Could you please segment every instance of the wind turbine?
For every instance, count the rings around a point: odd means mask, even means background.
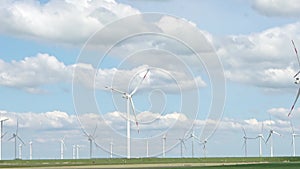
[[[184,141],[186,140],[184,138],[180,138],[179,140],[180,144],[180,149],[181,159],[183,156],[183,145],[186,150],[186,146]]]
[[[194,142],[195,140],[201,144],[201,142],[199,138],[195,136],[197,135],[194,134],[194,130],[193,129],[190,135],[186,140],[191,139],[192,139],[192,158],[194,158]]]
[[[254,139],[256,138],[247,137],[246,133],[244,128],[242,128],[244,135],[243,137],[244,141],[243,145],[245,152],[245,157],[247,157],[247,140],[250,139]]]
[[[257,139],[259,139],[259,157],[262,157],[262,141],[266,142],[263,135],[263,123],[262,121],[261,131],[256,138]]]
[[[288,116],[290,116],[292,112],[299,97],[300,93],[300,87],[299,87],[296,97],[292,106],[289,112]],[[293,40],[292,41],[292,42],[294,49],[297,59],[299,67],[300,69],[300,62],[298,54],[297,49]],[[295,82],[293,83],[298,84],[300,83],[300,78],[297,76],[300,74],[300,70],[294,75],[295,81]]]
[[[293,154],[294,158],[296,155],[296,148],[295,137],[296,137],[300,136],[300,135],[295,133],[292,123],[291,121],[290,123],[292,131],[292,140]]]
[[[269,130],[269,134],[265,143],[267,144],[270,139],[270,156],[273,157],[273,134],[275,134],[279,136],[280,136],[282,135],[277,132],[273,130],[273,129],[271,124],[271,129]]]
[[[15,146],[14,144],[15,148],[15,159],[17,159],[17,140],[20,140],[23,145],[25,145],[25,144],[22,139],[18,136],[18,125],[19,127],[18,123],[18,119],[17,122],[17,126],[15,134],[14,132],[13,135],[8,141],[9,141],[13,139],[14,139],[14,142]]]
[[[93,143],[97,146],[95,147],[100,147],[95,141],[95,136],[97,128],[97,123],[94,129],[93,134],[89,134],[85,131],[83,129],[83,131],[85,135],[88,139],[90,146],[90,150],[89,155],[90,153],[90,160],[92,158],[92,154],[93,150],[92,151],[93,145],[92,146],[93,142],[95,142]]]
[[[162,143],[162,149],[163,153],[162,151],[163,155],[163,158],[165,158],[166,152],[166,134],[164,134],[162,138],[163,143],[162,141],[163,145]]]
[[[201,143],[203,146],[203,150],[204,156],[206,159],[206,149],[207,139],[203,140]]]
[[[1,127],[0,130],[0,140],[1,138],[0,143],[0,160],[2,160],[2,139],[5,134],[3,134],[3,125],[4,121],[5,121],[9,120],[7,118],[5,119],[0,120],[1,125],[0,126]]]
[[[64,159],[64,155],[65,141],[64,143],[65,137],[63,137],[60,141],[60,149],[61,159]]]
[[[130,154],[131,150],[130,143],[131,138],[130,135],[130,106],[134,114],[135,120],[136,126],[137,124],[138,132],[139,132],[138,122],[136,116],[136,114],[133,101],[132,98],[137,91],[140,86],[146,77],[149,71],[149,69],[147,69],[146,73],[137,85],[132,92],[124,92],[120,90],[112,88],[113,87],[108,87],[106,86],[105,88],[109,89],[114,92],[121,94],[127,101],[127,158],[130,159]]]

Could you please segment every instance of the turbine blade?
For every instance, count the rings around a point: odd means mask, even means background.
[[[15,138],[15,135],[12,136],[12,137],[7,140],[8,141],[9,141]]]
[[[130,99],[131,107],[134,114],[135,121],[138,131],[139,134],[139,127],[136,114],[134,104],[132,98],[133,97],[128,98]]]
[[[290,115],[291,114],[298,99],[300,94],[300,88],[299,88],[297,93],[296,98],[292,106],[288,115],[289,117]]]
[[[300,73],[300,71],[299,71],[292,77],[296,78]]]
[[[149,71],[149,70],[148,68],[145,74],[141,80],[139,82],[132,92],[130,94],[131,96],[136,93],[136,92],[146,77]]]
[[[94,137],[96,133],[97,127],[97,122],[96,125],[94,129],[92,137]]]
[[[275,131],[272,132],[277,135],[282,136],[281,134]]]
[[[271,132],[270,132],[266,141],[265,142],[266,145],[269,140],[272,134]]]
[[[297,49],[293,40],[291,40],[293,45],[294,49],[297,59],[299,67],[300,69],[300,62],[298,54]]]
[[[121,93],[119,94],[126,95],[126,92],[120,91],[122,90],[115,89],[111,87],[105,86],[105,88],[114,92]]]
[[[17,126],[16,131],[16,135],[18,135],[18,129],[19,125],[18,120],[17,118]]]
[[[245,130],[243,126],[242,129],[245,137],[246,135],[247,137]]]
[[[21,141],[23,145],[25,145],[24,141],[18,136],[16,135],[17,138]]]
[[[295,133],[292,121],[290,119],[290,125],[292,130],[292,134],[294,134]]]
[[[8,133],[6,132],[0,137],[2,138]]]

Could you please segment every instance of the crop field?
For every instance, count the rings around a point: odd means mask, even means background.
[[[187,168],[194,169],[198,168],[203,169],[214,169],[218,168],[235,169],[257,169],[261,168],[268,169],[283,169],[287,168],[292,169],[300,168],[300,157],[286,157],[264,158],[255,158],[249,157],[251,158],[151,158],[129,159],[90,159],[68,160],[6,160],[0,161],[0,168],[24,168],[22,169],[33,168],[40,169],[45,168],[49,168],[53,169],[60,168],[72,169],[99,168],[137,168],[135,169],[144,168],[180,168],[184,169]]]

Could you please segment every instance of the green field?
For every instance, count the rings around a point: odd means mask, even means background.
[[[35,167],[42,168],[50,167],[65,168],[75,168],[75,166],[83,168],[103,168],[169,168],[190,168],[213,169],[217,168],[238,169],[240,168],[245,169],[257,169],[261,168],[268,169],[285,168],[300,169],[300,157],[285,157],[263,158],[254,158],[248,158],[151,158],[129,159],[91,159],[69,160],[6,160],[0,161],[0,168],[31,168]]]

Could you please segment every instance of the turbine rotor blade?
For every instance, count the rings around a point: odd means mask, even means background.
[[[292,106],[288,115],[289,117],[290,115],[291,114],[298,99],[300,94],[300,88],[299,88],[294,102]]]
[[[17,138],[21,141],[23,145],[25,145],[24,141],[18,136],[16,135]]]
[[[133,97],[128,98],[131,100],[129,100],[131,104],[131,108],[134,114],[135,121],[138,131],[139,134],[139,127],[137,119],[137,116],[135,110],[134,104],[132,98]]]
[[[95,128],[96,129],[94,129],[92,137],[94,137],[97,129],[97,122]]]
[[[242,127],[242,128],[244,135],[245,137],[246,135],[246,133],[244,127]]]
[[[136,93],[136,92],[146,77],[149,71],[149,70],[148,68],[145,74],[141,80],[139,82],[132,92],[130,94],[131,96]]]
[[[266,141],[265,140],[266,145],[269,140],[272,134],[271,132],[270,132]]]
[[[105,88],[111,90],[111,91],[119,93],[123,95],[127,95],[125,94],[127,93],[122,91],[111,87],[105,86]]]
[[[293,45],[294,49],[297,59],[299,67],[300,69],[300,62],[298,54],[297,49],[293,40],[291,40]]]

